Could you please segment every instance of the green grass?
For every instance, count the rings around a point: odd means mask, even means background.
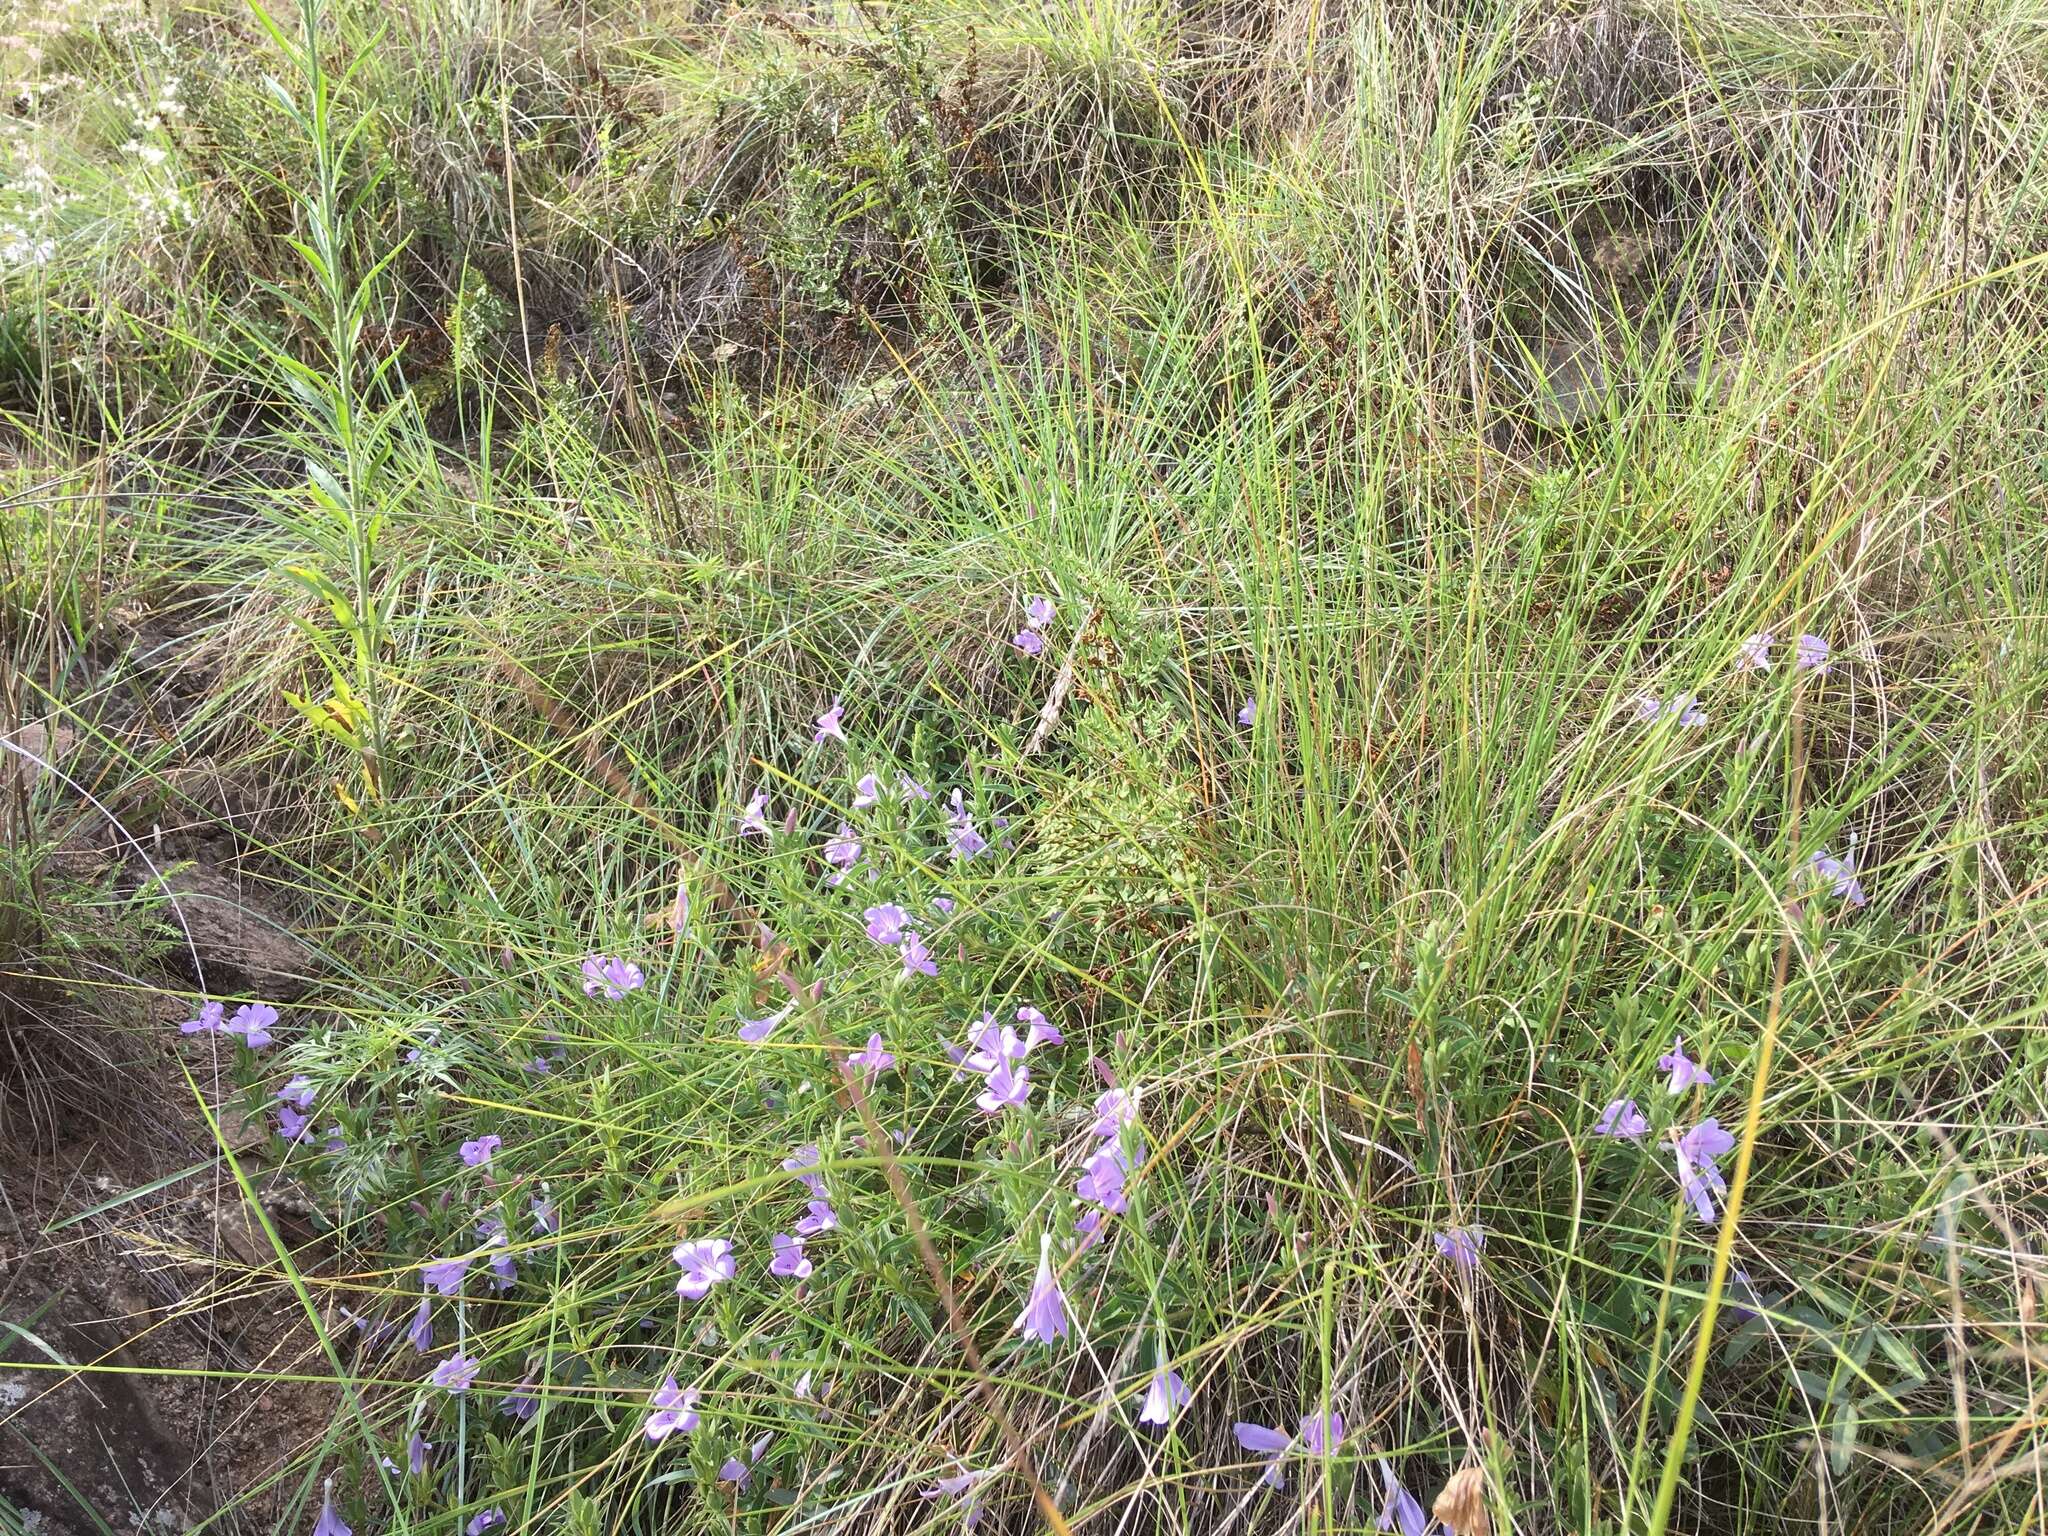
[[[961,1511],[917,1496],[959,1458],[1000,1529],[1361,1530],[1380,1513],[1379,1456],[1428,1504],[1461,1465],[1482,1466],[1494,1528],[1529,1532],[2016,1531],[2038,1528],[2048,801],[2039,161],[2048,139],[2039,9],[1692,13],[1539,4],[1375,14],[1057,7],[1020,19],[955,4],[800,23],[332,8],[317,37],[228,11],[63,31],[68,86],[21,126],[77,184],[53,259],[0,277],[44,341],[16,371],[5,554],[8,712],[77,729],[102,799],[208,815],[170,770],[203,761],[272,790],[238,832],[246,873],[299,903],[330,969],[268,1054],[236,1059],[239,1108],[303,1072],[344,1142],[264,1149],[317,1195],[328,1239],[246,1280],[320,1319],[301,1372],[336,1384],[333,1426],[281,1468],[312,1521],[323,1476],[358,1533],[453,1528],[493,1505],[530,1530],[944,1529]],[[1140,1093],[1145,1157],[1104,1243],[1063,1264],[1075,1336],[1049,1352],[1012,1335],[1045,1232],[1065,1255],[1093,1100],[1109,1079]],[[107,101],[173,72],[201,107],[168,137],[195,212],[170,232],[138,226]],[[435,1304],[436,1351],[363,1350],[337,1309],[408,1320],[425,1260],[473,1250],[489,1214],[513,1224],[518,1284]],[[1029,1003],[1061,1025],[1026,1114],[983,1118],[940,1045]],[[219,678],[169,740],[119,727],[120,641],[143,612],[177,619],[176,652]],[[1738,1134],[1739,1221],[1697,1224],[1679,1201],[1668,1136],[1706,1114]],[[840,1220],[802,1291],[764,1268],[803,1202],[781,1159],[816,1142]],[[1262,1490],[1231,1423],[1293,1424],[1325,1402],[1347,1421],[1343,1449]],[[961,791],[996,850],[952,861],[939,802],[849,808],[863,771]],[[940,974],[903,983],[858,914],[883,899],[926,913]],[[678,1237],[732,1237],[740,1274],[695,1306],[673,1298]],[[1559,414],[1558,337],[1602,339],[1607,397]],[[701,1430],[652,1447],[639,1428],[664,1374],[703,1389]],[[613,1005],[584,998],[576,966],[592,950],[636,960],[648,985]],[[856,1102],[830,1059],[875,1032],[903,1066]],[[1136,1425],[1137,1393],[1168,1362],[1195,1391],[1169,1434]],[[1718,1081],[1672,1101],[1655,1064],[1678,1035]],[[820,855],[845,820],[875,873],[826,889]],[[1642,1147],[1590,1134],[1605,1104],[1632,1095],[1655,1127]],[[823,989],[762,1047],[733,1034],[795,987]],[[65,969],[44,924],[12,938],[11,976]],[[1011,649],[1030,593],[1058,600],[1042,659]],[[460,1398],[419,1380],[458,1341],[482,1375]],[[1435,1233],[1478,1223],[1487,1245],[1470,1277],[1437,1255]],[[1849,907],[1811,869],[1851,849],[1870,903]],[[1703,725],[1637,721],[1642,695],[1698,695]],[[380,1473],[416,1425],[437,1447],[431,1477]],[[718,1465],[772,1431],[756,1484],[736,1499]],[[488,1183],[455,1149],[485,1131],[504,1138]],[[813,745],[811,720],[838,697],[852,743]],[[1779,636],[1773,671],[1734,669],[1755,631]],[[1825,673],[1792,668],[1797,633],[1831,641]],[[545,1190],[562,1231],[534,1234],[526,1201]],[[541,1406],[523,1425],[497,1404],[523,1382]],[[736,832],[759,788],[776,834]]]

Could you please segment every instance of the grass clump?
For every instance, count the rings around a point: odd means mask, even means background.
[[[101,21],[61,20],[80,75],[24,120],[60,196],[84,199],[124,152],[174,176],[192,217],[153,245],[111,215],[9,260],[25,336],[108,334],[82,368],[16,367],[21,452],[87,466],[80,493],[29,486],[6,527],[46,580],[8,580],[12,714],[87,731],[110,804],[157,806],[199,766],[270,787],[260,811],[217,811],[235,864],[307,901],[328,972],[252,1046],[250,997],[182,999],[230,1084],[207,1105],[240,1169],[305,1190],[310,1225],[248,1280],[307,1318],[305,1360],[343,1408],[268,1474],[358,1530],[942,1528],[1348,1529],[1417,1520],[1395,1483],[1456,1531],[2022,1530],[2038,1519],[2044,824],[2038,153],[2043,124],[2026,16],[1858,18],[1513,6],[1458,11],[871,8],[592,19],[541,11],[393,18],[340,3],[296,16],[190,18],[119,54]],[[212,669],[206,704],[148,733],[105,704],[133,679],[120,638],[168,612],[168,652]],[[159,64],[212,90],[158,162],[87,131]],[[79,500],[136,517],[115,549]],[[228,55],[245,31],[275,86]]]

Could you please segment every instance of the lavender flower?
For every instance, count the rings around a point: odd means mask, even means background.
[[[1028,1079],[1029,1069],[1022,1065],[1013,1066],[1009,1060],[1005,1059],[998,1062],[987,1074],[986,1087],[976,1098],[976,1105],[986,1114],[997,1115],[1007,1108],[1023,1109],[1027,1105],[1031,1089]]]
[[[284,1104],[300,1111],[311,1110],[316,1097],[316,1090],[310,1079],[302,1075],[296,1075],[282,1087],[276,1090],[274,1096]]]
[[[768,800],[764,790],[756,790],[738,817],[740,835],[757,835],[764,838],[771,837],[771,831],[765,817]]]
[[[502,1414],[524,1421],[532,1419],[538,1411],[539,1402],[533,1383],[529,1380],[520,1383],[510,1392],[500,1399],[499,1410]]]
[[[1097,1117],[1090,1127],[1091,1134],[1104,1138],[1120,1135],[1122,1128],[1137,1124],[1137,1106],[1134,1098],[1120,1089],[1111,1089],[1098,1097],[1095,1103]]]
[[[1242,727],[1251,727],[1255,724],[1256,716],[1256,700],[1248,696],[1236,716],[1237,722]]]
[[[1233,1424],[1233,1432],[1240,1446],[1248,1452],[1269,1458],[1259,1481],[1276,1489],[1284,1489],[1286,1483],[1281,1463],[1292,1444],[1292,1437],[1277,1429],[1242,1421]]]
[[[900,957],[903,969],[902,974],[904,978],[920,973],[929,976],[937,976],[937,967],[930,951],[919,936],[913,932],[907,933],[900,950]]]
[[[857,781],[851,807],[855,811],[872,807],[878,803],[880,798],[880,784],[876,775],[870,772]]]
[[[1710,1223],[1718,1219],[1714,1198],[1727,1196],[1727,1186],[1718,1168],[1718,1159],[1736,1146],[1735,1138],[1721,1128],[1715,1118],[1709,1117],[1678,1138],[1674,1145],[1682,1196],[1692,1205],[1699,1220]]]
[[[932,906],[943,916],[949,916],[956,910],[956,903],[952,898],[940,896],[932,898]]]
[[[1639,1141],[1649,1128],[1649,1122],[1632,1099],[1617,1099],[1607,1106],[1593,1133],[1600,1136]]]
[[[872,1032],[865,1048],[847,1057],[847,1066],[860,1072],[865,1082],[871,1083],[876,1075],[893,1067],[897,1058],[884,1048],[881,1035]]]
[[[673,1260],[683,1271],[676,1288],[677,1295],[692,1301],[702,1300],[716,1284],[733,1278],[737,1270],[729,1240],[717,1238],[679,1243],[672,1253]]]
[[[770,1434],[761,1436],[750,1446],[745,1462],[729,1457],[721,1466],[718,1475],[720,1481],[734,1484],[737,1492],[744,1492],[749,1485],[753,1472],[774,1437]]]
[[[482,1536],[486,1532],[506,1522],[506,1517],[502,1509],[494,1506],[480,1512],[468,1522],[465,1528],[466,1536]]]
[[[862,844],[853,834],[848,824],[842,821],[835,836],[826,841],[823,855],[825,862],[834,868],[835,873],[827,877],[827,884],[836,885],[845,879],[847,873],[858,861],[862,852]]]
[[[914,921],[911,915],[897,904],[887,903],[867,908],[863,913],[866,935],[876,943],[889,946],[902,944],[908,931],[905,925]]]
[[[1099,1205],[1110,1214],[1123,1214],[1127,1209],[1125,1190],[1127,1161],[1120,1147],[1110,1142],[1089,1158],[1075,1192],[1080,1199]]]
[[[1801,634],[1794,640],[1795,670],[1824,673],[1828,670],[1830,658],[1830,647],[1827,639],[1811,634]]]
[[[438,1364],[428,1377],[432,1385],[442,1388],[454,1395],[464,1392],[472,1385],[480,1368],[481,1361],[463,1355],[459,1351]]]
[[[1163,1427],[1168,1426],[1175,1413],[1191,1401],[1191,1392],[1180,1375],[1169,1368],[1162,1367],[1156,1370],[1147,1388],[1138,1416],[1138,1422]]]
[[[949,855],[956,861],[970,860],[986,850],[989,845],[986,839],[978,831],[971,820],[957,817],[951,824],[948,834]]]
[[[180,1031],[185,1034],[222,1032],[225,1007],[221,1002],[208,1002],[203,1004],[197,1016],[180,1024]]]
[[[287,1142],[296,1143],[307,1139],[311,1116],[299,1112],[288,1105],[281,1105],[277,1111],[279,1132]]]
[[[765,1042],[777,1027],[793,1014],[797,1003],[793,1000],[782,1008],[767,1016],[757,1019],[747,1019],[742,1015],[737,1033],[739,1039],[751,1045]]]
[[[1672,1051],[1660,1057],[1658,1063],[1659,1070],[1670,1074],[1669,1093],[1675,1097],[1695,1086],[1711,1086],[1716,1079],[1702,1064],[1689,1059],[1684,1052],[1682,1037],[1675,1037]]]
[[[1341,1415],[1333,1411],[1308,1415],[1299,1422],[1300,1438],[1306,1453],[1317,1456],[1334,1455],[1341,1445],[1344,1435],[1344,1424]]]
[[[1042,630],[1049,627],[1056,615],[1056,609],[1052,600],[1045,595],[1028,595],[1025,602],[1026,621],[1031,627]]]
[[[323,1502],[310,1536],[352,1536],[351,1529],[334,1510],[332,1499],[332,1477],[323,1482]]]
[[[813,1272],[813,1266],[806,1256],[802,1238],[777,1232],[771,1239],[773,1254],[769,1266],[770,1273],[782,1278],[808,1279]]]
[[[407,1449],[409,1470],[413,1476],[423,1475],[426,1469],[428,1454],[432,1448],[432,1442],[427,1441],[416,1429],[409,1439]]]
[[[404,1336],[417,1353],[425,1354],[432,1347],[431,1301],[423,1297]]]
[[[1033,1007],[1020,1007],[1016,1013],[1017,1020],[1027,1026],[1020,1054],[1027,1053],[1039,1044],[1064,1045],[1064,1037],[1060,1030],[1049,1022],[1043,1013]]]
[[[1834,857],[1824,847],[1812,856],[1811,866],[1817,876],[1828,883],[1832,894],[1847,901],[1852,907],[1861,908],[1867,904],[1867,898],[1853,863],[1853,849],[1841,858]]]
[[[1695,696],[1688,694],[1676,695],[1667,702],[1649,694],[1638,694],[1632,702],[1633,715],[1638,723],[1649,724],[1661,718],[1675,719],[1681,726],[1690,728],[1706,723],[1707,715],[1697,704]]]
[[[554,1235],[558,1229],[558,1218],[555,1208],[551,1202],[543,1197],[532,1197],[529,1202],[532,1222],[536,1232],[543,1235]]]
[[[275,1008],[265,1003],[241,1005],[225,1024],[220,1026],[221,1032],[241,1037],[250,1049],[261,1049],[273,1043],[268,1027],[278,1020],[279,1014]]]
[[[822,1176],[810,1171],[821,1165],[821,1152],[815,1144],[806,1144],[794,1148],[790,1156],[784,1159],[781,1165],[784,1170],[792,1173],[815,1196],[822,1198],[826,1193]]]
[[[583,989],[588,997],[596,998],[601,994],[606,1001],[616,1002],[644,985],[644,975],[639,967],[619,957],[591,954],[582,963]]]
[[[1375,1522],[1376,1529],[1383,1532],[1398,1530],[1401,1536],[1425,1536],[1429,1521],[1421,1505],[1400,1483],[1390,1465],[1379,1460],[1376,1464],[1382,1481],[1385,1497],[1381,1511]]]
[[[1028,1299],[1013,1326],[1027,1342],[1039,1342],[1050,1346],[1056,1338],[1065,1338],[1068,1332],[1068,1322],[1063,1294],[1054,1276],[1050,1262],[1050,1237],[1042,1235],[1040,1261]]]
[[[679,1388],[674,1376],[670,1373],[652,1394],[650,1399],[652,1411],[642,1427],[647,1440],[658,1443],[673,1433],[692,1433],[699,1427],[700,1417],[695,1410],[700,1394],[696,1388],[685,1390]]]
[[[472,1260],[467,1257],[428,1261],[420,1265],[424,1283],[445,1297],[459,1293],[466,1272]]]
[[[837,1212],[825,1198],[813,1198],[807,1202],[807,1214],[795,1224],[794,1233],[801,1240],[836,1228],[838,1224]]]
[[[1450,1228],[1435,1235],[1434,1242],[1440,1255],[1447,1258],[1469,1273],[1477,1269],[1485,1242],[1484,1229],[1476,1224],[1462,1228]]]
[[[493,1153],[502,1146],[501,1138],[494,1134],[488,1134],[473,1140],[462,1143],[459,1150],[461,1159],[466,1166],[473,1168],[484,1166],[490,1162]]]
[[[516,1282],[516,1264],[510,1253],[500,1252],[493,1255],[487,1263],[494,1277],[493,1286],[500,1293],[511,1290]]]
[[[822,745],[828,738],[835,739],[846,745],[846,740],[841,723],[843,705],[836,697],[831,707],[817,718],[814,745]]]
[[[1042,655],[1045,647],[1042,636],[1034,630],[1026,628],[1014,635],[1011,642],[1014,647],[1028,656],[1037,657]]]
[[[905,800],[929,801],[932,797],[931,791],[907,773],[899,772],[897,788]]]
[[[1770,632],[1759,632],[1748,637],[1741,644],[1735,664],[1735,670],[1739,673],[1770,671],[1772,666],[1768,653],[1776,637]]]

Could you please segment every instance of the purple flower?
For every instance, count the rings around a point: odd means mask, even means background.
[[[459,1293],[467,1269],[472,1261],[468,1257],[429,1261],[420,1265],[424,1283],[445,1297]]]
[[[644,985],[644,975],[638,966],[618,957],[592,954],[582,961],[583,989],[588,997],[596,998],[601,994],[605,1000],[615,1002]]]
[[[952,898],[940,896],[932,899],[932,906],[943,916],[949,916],[955,911],[956,903]]]
[[[1750,636],[1741,643],[1734,669],[1739,673],[1769,671],[1772,666],[1768,653],[1775,640],[1775,636],[1769,632],[1759,632]]]
[[[1091,1206],[1076,1219],[1075,1228],[1080,1237],[1075,1249],[1076,1253],[1086,1252],[1101,1239],[1107,1219],[1106,1212]]]
[[[424,1354],[432,1347],[431,1301],[423,1297],[406,1332],[405,1336],[416,1352]]]
[[[897,1058],[884,1048],[881,1035],[872,1032],[865,1048],[847,1058],[848,1067],[858,1070],[863,1076],[865,1081],[871,1082],[874,1076],[893,1067]]]
[[[880,784],[876,775],[870,772],[857,781],[854,797],[851,804],[853,811],[869,808],[877,804],[880,798]]]
[[[964,817],[955,817],[950,825],[948,836],[950,856],[957,861],[972,859],[988,848],[988,842],[978,831],[971,820]]]
[[[794,1148],[791,1155],[783,1160],[781,1167],[796,1176],[814,1196],[822,1198],[826,1193],[822,1176],[809,1171],[820,1166],[822,1160],[819,1148],[813,1144],[806,1144]]]
[[[1025,606],[1026,622],[1035,629],[1043,629],[1050,626],[1056,614],[1055,604],[1049,597],[1034,594],[1026,597]]]
[[[1795,670],[1824,673],[1829,669],[1830,647],[1827,639],[1811,634],[1801,634],[1794,640]]]
[[[987,1476],[987,1472],[972,1472],[963,1470],[956,1474],[938,1476],[931,1487],[920,1490],[920,1498],[928,1500],[943,1498],[957,1498],[969,1491],[976,1482]]]
[[[462,1355],[459,1351],[439,1364],[430,1373],[429,1381],[435,1386],[456,1394],[466,1391],[473,1383],[480,1368],[481,1361]]]
[[[907,800],[929,801],[932,797],[930,790],[908,774],[899,772],[898,781],[898,792]]]
[[[919,936],[913,932],[906,934],[900,952],[903,978],[920,973],[929,976],[937,976],[937,967],[930,951]]]
[[[813,1272],[813,1266],[806,1256],[802,1238],[776,1232],[771,1239],[773,1254],[769,1266],[770,1273],[783,1278],[807,1279]]]
[[[1236,719],[1238,724],[1245,727],[1253,727],[1256,717],[1256,700],[1248,696],[1243,705],[1237,713]]]
[[[495,1289],[501,1293],[510,1290],[516,1282],[516,1264],[510,1253],[500,1252],[493,1255],[488,1261],[488,1265],[494,1277],[493,1284]]]
[[[721,1466],[718,1475],[720,1481],[733,1483],[739,1492],[744,1492],[749,1485],[754,1471],[772,1440],[772,1433],[756,1439],[749,1448],[745,1463],[736,1458],[728,1458]]]
[[[1040,1261],[1028,1299],[1013,1326],[1027,1342],[1039,1342],[1050,1346],[1056,1338],[1064,1338],[1068,1332],[1065,1300],[1054,1276],[1050,1262],[1050,1238],[1042,1235]]]
[[[826,841],[823,856],[827,864],[833,866],[835,873],[827,877],[827,883],[835,885],[844,880],[846,874],[858,861],[862,852],[862,844],[852,833],[848,823],[840,822],[835,836]]]
[[[1085,1172],[1076,1187],[1076,1194],[1080,1199],[1099,1205],[1112,1214],[1122,1214],[1128,1209],[1124,1191],[1126,1179],[1127,1163],[1121,1148],[1111,1142],[1091,1156],[1084,1166]]]
[[[195,1018],[182,1022],[179,1026],[181,1033],[190,1034],[206,1032],[217,1033],[222,1030],[225,1008],[221,1002],[206,1002]]]
[[[1720,1127],[1716,1118],[1708,1117],[1677,1139],[1674,1146],[1682,1195],[1692,1205],[1699,1220],[1711,1223],[1718,1217],[1714,1200],[1727,1194],[1727,1186],[1717,1166],[1718,1159],[1736,1146],[1735,1138]]]
[[[1634,717],[1638,723],[1649,724],[1661,718],[1675,719],[1682,727],[1696,727],[1705,723],[1707,717],[1691,694],[1676,695],[1666,703],[1649,694],[1638,694],[1632,702]]]
[[[241,1005],[225,1024],[220,1026],[220,1032],[240,1036],[250,1049],[262,1049],[273,1042],[268,1027],[277,1021],[279,1014],[275,1008],[265,1003]]]
[[[1095,1103],[1097,1117],[1090,1127],[1091,1134],[1105,1138],[1120,1135],[1122,1128],[1137,1123],[1137,1106],[1134,1098],[1120,1089],[1111,1089],[1098,1097]]]
[[[1285,1489],[1285,1477],[1280,1467],[1293,1439],[1278,1429],[1242,1421],[1233,1424],[1233,1432],[1240,1446],[1248,1452],[1269,1458],[1259,1481],[1278,1489]]]
[[[795,1224],[794,1231],[799,1240],[807,1238],[838,1227],[838,1216],[829,1201],[823,1198],[813,1198],[807,1202],[807,1214]]]
[[[1027,1026],[1021,1053],[1027,1053],[1039,1044],[1064,1045],[1064,1037],[1058,1028],[1050,1023],[1042,1012],[1033,1007],[1022,1007],[1017,1010],[1016,1019]]]
[[[493,1153],[502,1146],[501,1138],[494,1134],[488,1134],[473,1140],[462,1143],[459,1150],[461,1159],[466,1166],[473,1168],[484,1166],[490,1162]]]
[[[1036,657],[1042,655],[1045,648],[1043,638],[1034,630],[1027,628],[1018,632],[1012,639],[1011,644],[1021,652],[1029,656]]]
[[[538,1411],[539,1403],[531,1380],[521,1382],[509,1393],[500,1399],[499,1410],[502,1414],[524,1421],[532,1419]]]
[[[276,1090],[274,1096],[285,1104],[300,1111],[310,1111],[316,1097],[316,1089],[309,1079],[303,1075],[296,1075],[282,1087]]]
[[[866,935],[876,943],[888,946],[900,945],[904,940],[907,930],[905,925],[914,921],[910,914],[893,902],[867,908],[864,913]]]
[[[480,1536],[497,1526],[506,1523],[506,1517],[502,1509],[494,1506],[480,1512],[468,1522],[465,1528],[466,1536]]]
[[[757,1019],[747,1019],[742,1015],[737,1033],[739,1039],[748,1044],[759,1044],[767,1040],[776,1028],[794,1012],[797,1003],[793,1000],[782,1008],[767,1016]]]
[[[843,705],[836,697],[831,707],[817,718],[814,745],[821,745],[829,738],[836,739],[845,745],[846,741],[841,724]]]
[[[285,1105],[281,1105],[277,1111],[278,1117],[279,1133],[286,1141],[295,1143],[306,1139],[311,1117]]]
[[[1013,1066],[1008,1059],[997,1062],[987,1074],[985,1090],[976,1097],[976,1104],[986,1114],[997,1115],[1007,1108],[1023,1109],[1027,1105],[1031,1089],[1028,1079],[1029,1069],[1021,1064]]]
[[[1138,1422],[1163,1427],[1168,1425],[1176,1412],[1191,1400],[1191,1393],[1180,1374],[1168,1368],[1162,1367],[1156,1371],[1147,1388],[1138,1416]]]
[[[1600,1136],[1639,1141],[1649,1128],[1647,1119],[1632,1099],[1617,1099],[1607,1106],[1593,1133]]]
[[[1377,1461],[1377,1465],[1386,1495],[1381,1511],[1375,1522],[1376,1529],[1384,1532],[1398,1530],[1401,1536],[1425,1536],[1429,1521],[1421,1505],[1400,1483],[1390,1465],[1384,1461]]]
[[[702,1300],[717,1283],[734,1278],[736,1267],[729,1240],[718,1238],[679,1243],[672,1253],[673,1261],[683,1270],[675,1291],[678,1295],[691,1301]]]
[[[310,1536],[352,1536],[351,1528],[335,1512],[332,1501],[332,1477],[323,1484],[323,1502]]]
[[[532,1221],[536,1232],[545,1235],[554,1235],[558,1229],[558,1220],[556,1210],[550,1201],[542,1197],[532,1197],[529,1201]]]
[[[1812,856],[1811,866],[1817,876],[1829,883],[1832,895],[1846,900],[1852,907],[1861,908],[1867,904],[1867,897],[1858,877],[1853,862],[1853,851],[1840,858],[1830,855],[1824,847]]]
[[[1341,1445],[1344,1435],[1344,1425],[1342,1416],[1333,1411],[1304,1416],[1299,1425],[1301,1442],[1308,1454],[1319,1456],[1334,1455]]]
[[[416,1476],[424,1474],[427,1464],[427,1457],[433,1445],[415,1430],[409,1439],[407,1448],[409,1471]]]
[[[771,834],[765,815],[768,801],[764,790],[757,790],[738,817],[739,826],[741,835],[758,835],[767,839]]]
[[[1702,1064],[1689,1059],[1684,1052],[1682,1037],[1675,1037],[1672,1051],[1660,1057],[1658,1063],[1659,1070],[1670,1074],[1669,1093],[1676,1096],[1695,1086],[1711,1086],[1716,1079]]]
[[[1440,1255],[1450,1259],[1469,1273],[1477,1268],[1485,1241],[1484,1230],[1475,1224],[1468,1227],[1447,1229],[1435,1235],[1434,1242]]]
[[[652,1411],[642,1427],[647,1440],[658,1443],[674,1432],[692,1433],[699,1427],[700,1417],[695,1410],[700,1394],[696,1388],[685,1390],[679,1388],[671,1373],[650,1396]]]

